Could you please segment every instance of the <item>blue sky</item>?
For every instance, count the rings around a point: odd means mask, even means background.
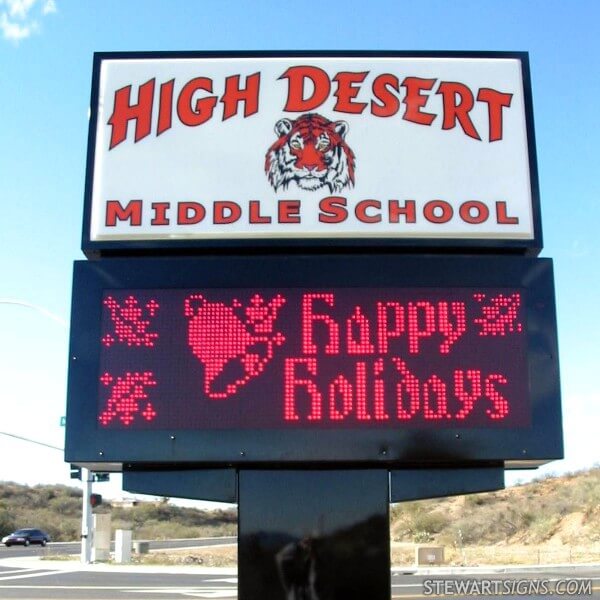
[[[559,471],[593,465],[600,460],[597,426],[600,416],[598,373],[600,329],[598,311],[600,276],[597,245],[600,198],[598,181],[599,89],[597,70],[599,56],[598,25],[600,5],[597,1],[509,0],[462,1],[344,1],[289,3],[269,0],[202,2],[175,0],[0,0],[0,425],[0,431],[31,437],[60,447],[65,433],[59,422],[65,410],[68,329],[60,322],[69,320],[72,261],[81,258],[80,243],[92,56],[94,51],[161,50],[327,50],[331,49],[400,50],[527,50],[530,54],[543,226],[545,246],[542,254],[555,260],[566,451],[566,460],[546,466],[545,471]],[[68,483],[68,469],[58,452],[0,435],[0,480]]]

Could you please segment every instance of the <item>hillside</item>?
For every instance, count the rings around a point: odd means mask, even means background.
[[[516,544],[526,545],[547,543],[583,545],[600,542],[600,467],[590,470],[558,477],[549,477],[496,492],[396,504],[391,511],[391,536],[394,541],[425,543],[433,542],[453,546],[465,545]]]
[[[497,492],[396,504],[390,510],[392,541],[398,546],[420,543],[435,543],[451,548],[479,546],[600,546],[600,467],[589,470],[559,477],[550,477]],[[78,540],[81,514],[81,489],[59,485],[41,485],[33,487],[0,482],[0,534],[4,535],[19,527],[36,526],[46,529],[55,541]],[[175,506],[165,500],[156,502],[141,502],[130,508],[113,507],[107,503],[95,510],[111,513],[113,528],[132,528],[136,539],[178,538],[236,534],[236,511],[203,511]]]
[[[53,541],[72,541],[80,538],[82,494],[81,489],[60,485],[41,485],[30,487],[10,482],[0,482],[0,537],[18,528],[29,526],[42,528],[51,535]],[[174,506],[165,499],[157,502],[139,502],[136,506],[123,508],[111,506],[107,501],[94,511],[111,513],[113,529],[133,529],[135,539],[156,539],[235,535],[237,515],[234,510],[202,511],[196,509]]]

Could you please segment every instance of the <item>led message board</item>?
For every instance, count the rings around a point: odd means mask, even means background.
[[[98,390],[100,427],[155,429],[215,429],[310,428],[427,426],[458,426],[529,425],[530,415],[526,354],[527,334],[523,326],[524,297],[521,288],[375,288],[333,288],[319,289],[271,288],[267,289],[109,290],[104,294]]]
[[[67,448],[68,461],[199,462],[374,461],[413,461],[426,454],[432,460],[548,460],[560,452],[560,422],[551,275],[549,261],[525,259],[400,258],[354,256],[350,262],[335,257],[178,259],[76,263],[68,418],[71,425]],[[539,381],[537,370],[543,368],[544,379]]]
[[[133,250],[170,250],[222,246],[323,245],[365,245],[511,248],[535,254],[542,247],[527,53],[332,53],[237,53],[104,53],[95,55],[88,154],[83,249],[88,255]]]

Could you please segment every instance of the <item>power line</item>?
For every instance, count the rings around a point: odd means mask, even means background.
[[[0,431],[0,435],[4,435],[10,437],[25,441],[53,449],[64,452],[64,448],[57,447],[46,443],[37,441],[32,439],[17,435],[5,432]]]
[[[69,327],[68,326],[67,322],[62,318],[43,307],[29,302],[11,298],[0,298],[0,304],[5,304],[25,307],[33,309],[37,311],[58,323],[65,328]]]
[[[0,298],[0,304],[5,304],[24,307],[33,309],[56,322],[65,328],[69,327],[68,326],[67,322],[59,316],[41,306],[29,302],[11,298]],[[0,435],[2,435],[10,437],[63,452],[64,449],[42,442],[21,436],[5,432],[0,431]]]

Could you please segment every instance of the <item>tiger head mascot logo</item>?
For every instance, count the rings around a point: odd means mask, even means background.
[[[342,120],[333,122],[315,113],[303,114],[295,120],[284,118],[279,120],[275,126],[275,132],[278,136],[277,140],[269,149],[266,155],[265,170],[270,183],[276,192],[280,188],[287,189],[292,180],[303,190],[314,191],[326,186],[331,193],[340,192],[343,188],[354,185],[355,155],[346,143],[345,138],[349,128],[348,124]]]

